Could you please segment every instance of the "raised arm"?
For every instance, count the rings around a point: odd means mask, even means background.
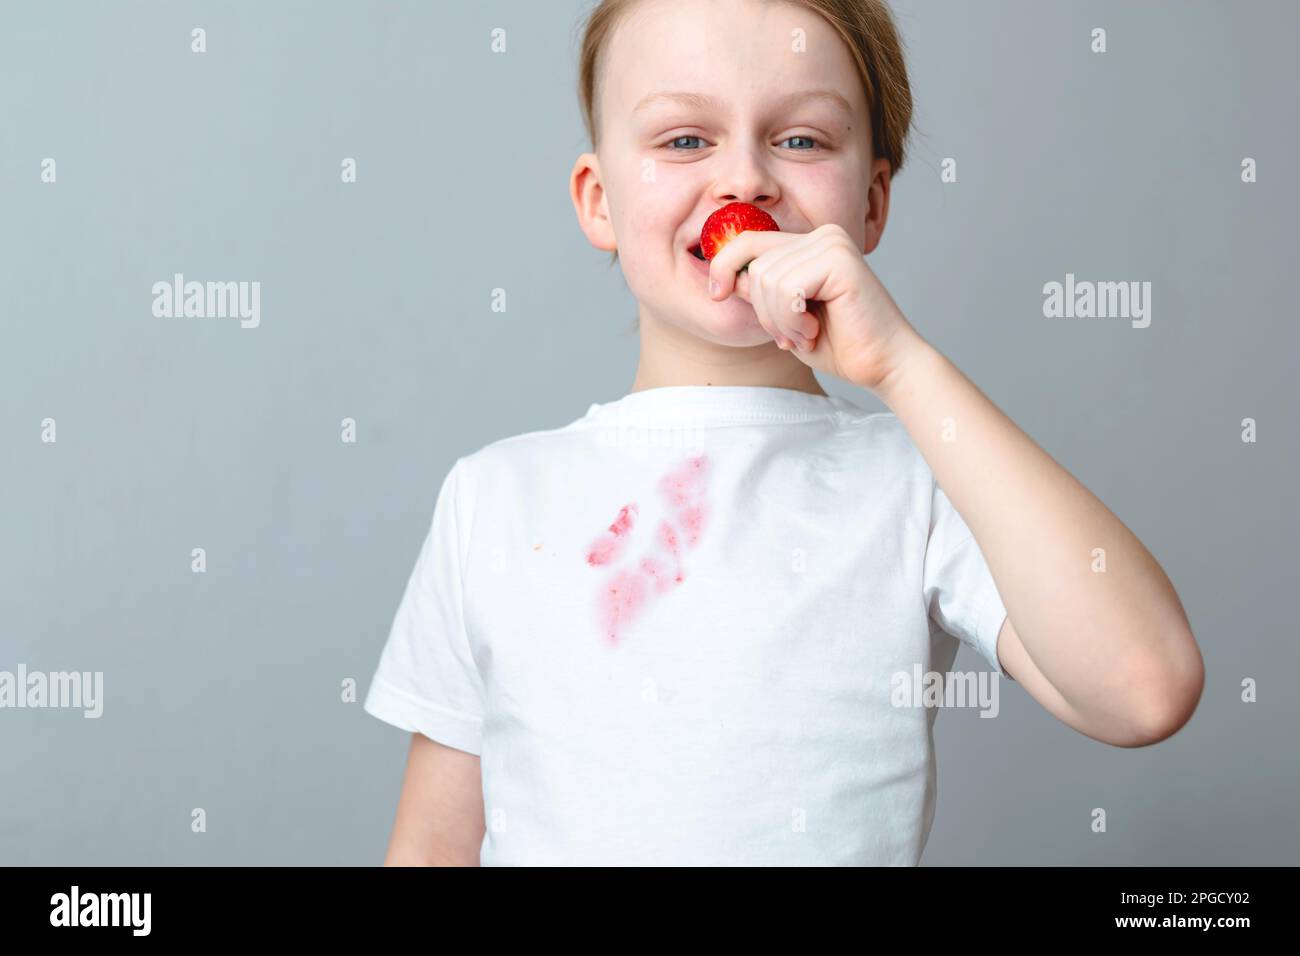
[[[916,335],[893,373],[876,391],[907,429],[948,498],[969,527],[986,560],[1008,614],[996,648],[1004,668],[1050,712],[1085,735],[1120,746],[1143,746],[1171,736],[1191,717],[1204,685],[1203,661],[1178,596],[1158,562],[1135,535],[1104,504],[1030,438],[943,355]]]

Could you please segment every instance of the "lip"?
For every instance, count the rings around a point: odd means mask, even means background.
[[[681,249],[681,254],[686,256],[686,264],[692,267],[692,271],[706,277],[708,276],[708,259],[696,259],[692,251],[690,251],[690,246]]]
[[[697,242],[691,242],[683,247],[683,254],[694,268],[697,273],[707,276],[710,271],[710,261],[705,259],[698,258],[693,254],[691,250],[700,244]]]

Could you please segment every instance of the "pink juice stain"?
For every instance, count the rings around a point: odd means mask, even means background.
[[[704,516],[702,508],[698,506],[692,506],[683,509],[678,515],[687,544],[692,547],[697,545],[703,530]]]
[[[675,582],[672,571],[655,557],[647,555],[641,559],[639,567],[647,579],[654,584],[655,592],[661,594],[669,590],[674,584],[681,582],[681,576],[677,573]]]
[[[678,533],[675,527],[669,521],[662,521],[658,530],[658,542],[661,548],[668,551],[672,556],[676,565],[674,583],[681,583],[684,578],[681,562]]]
[[[706,494],[709,462],[705,454],[688,459],[665,474],[657,486],[667,502],[670,514],[657,528],[654,543],[673,558],[671,567],[653,554],[646,554],[636,563],[615,571],[601,587],[598,597],[598,609],[603,638],[612,646],[617,646],[625,628],[641,616],[654,597],[662,595],[684,581],[681,552],[683,543],[688,547],[697,546],[706,523]],[[587,555],[587,565],[594,567],[608,565],[621,557],[634,526],[638,508],[634,502],[623,507],[615,521],[592,543]]]
[[[610,645],[617,646],[622,627],[639,615],[647,600],[647,581],[640,572],[625,569],[617,572],[604,586],[601,604],[603,635]]]
[[[708,471],[708,456],[701,455],[689,459],[677,468],[665,475],[660,481],[659,488],[673,511],[686,543],[690,547],[697,545],[703,531],[705,521],[704,500]]]
[[[630,503],[621,509],[616,519],[590,546],[587,557],[588,565],[595,566],[609,564],[619,557],[634,526],[637,507],[635,503]]]

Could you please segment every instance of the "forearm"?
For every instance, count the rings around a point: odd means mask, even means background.
[[[897,368],[876,392],[906,428],[942,488],[975,537],[1026,652],[1050,683],[1079,713],[1139,720],[1162,708],[1194,705],[1200,691],[1202,662],[1179,598],[1164,571],[1140,541],[1104,504],[1032,440],[943,355],[912,332]]]
[[[453,848],[421,848],[390,844],[382,865],[388,867],[475,867],[480,865],[478,852],[460,852]]]
[[[390,841],[384,862],[388,866],[478,866],[485,830],[480,757],[434,741],[420,732],[412,732],[407,764]]]

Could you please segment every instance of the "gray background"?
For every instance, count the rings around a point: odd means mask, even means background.
[[[90,721],[74,710],[0,710],[0,862],[23,864],[371,864],[383,859],[409,737],[340,699],[340,681],[352,676],[364,695],[447,470],[456,458],[506,435],[562,425],[628,390],[635,369],[634,300],[578,229],[566,186],[573,160],[586,146],[574,88],[583,1],[476,3],[8,3],[0,16],[0,266],[4,343],[0,350],[0,669],[105,671],[104,717]],[[1198,713],[1178,735],[1154,747],[1126,751],[1100,744],[1061,725],[1014,685],[1004,684],[999,718],[949,711],[938,717],[940,803],[924,864],[1276,864],[1297,862],[1297,638],[1283,603],[1296,581],[1295,295],[1296,3],[1068,3],[898,1],[921,132],[895,188],[885,241],[869,261],[916,327],[1139,535],[1175,581],[1205,655],[1208,681]],[[154,319],[150,286],[180,270],[190,278],[261,280],[262,326],[243,330],[234,319]],[[1125,319],[1044,319],[1042,285],[1069,272],[1081,279],[1152,281],[1152,326],[1134,330]],[[823,377],[826,389],[880,410],[873,395]],[[360,182],[341,185],[339,162],[356,156]],[[1107,28],[1109,53],[1089,52],[1091,27]],[[1089,810],[1107,808],[1108,833],[1089,833]],[[938,181],[943,157],[958,158],[958,184]],[[208,29],[208,53],[190,53],[192,27]],[[190,573],[191,548],[207,548],[208,573]],[[341,418],[358,420],[358,444],[340,442]],[[1259,680],[1259,703],[1239,701],[1244,677]],[[507,29],[508,54],[490,53],[489,32]],[[57,159],[58,184],[40,183],[40,161]],[[1258,160],[1258,183],[1240,182],[1242,157]],[[1258,420],[1258,444],[1240,442],[1242,418]],[[57,445],[39,441],[44,417],[58,420]],[[494,287],[508,289],[509,312],[490,311]],[[190,832],[191,808],[207,810],[207,833]],[[963,647],[957,668],[982,665]]]

